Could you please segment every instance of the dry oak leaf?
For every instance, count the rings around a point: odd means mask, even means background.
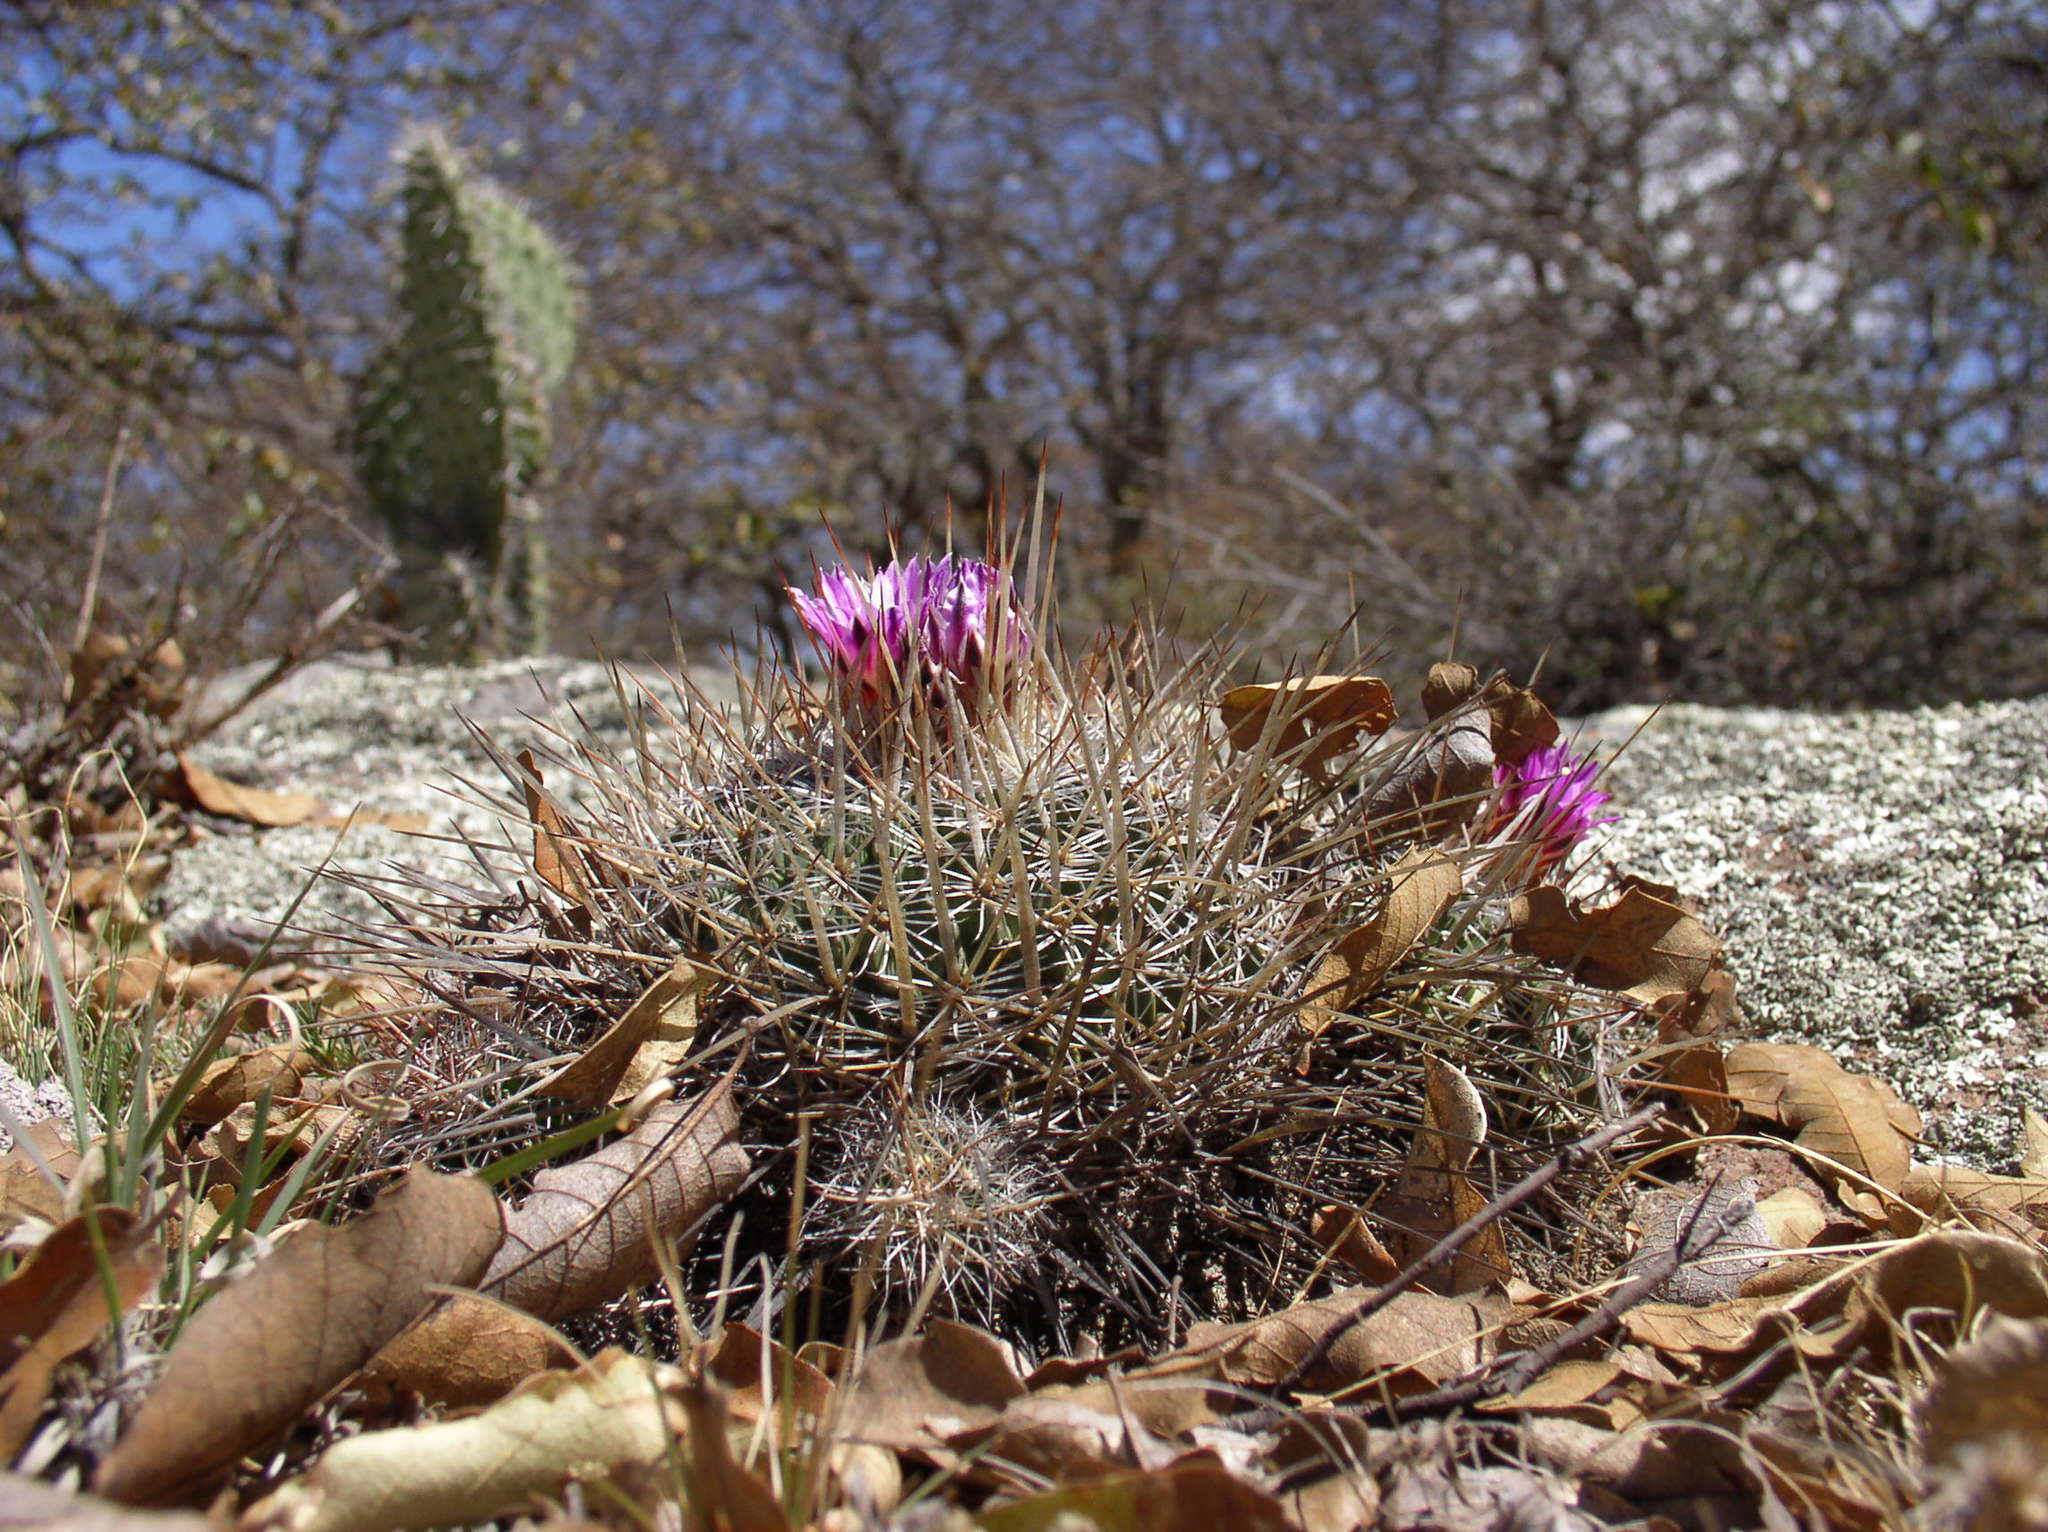
[[[532,750],[521,750],[516,758],[528,816],[535,828],[535,840],[532,864],[537,875],[558,893],[575,905],[589,906],[592,898],[582,853],[574,841],[563,813],[545,791],[541,771]]]
[[[2035,1229],[2048,1229],[2048,1179],[2035,1175],[2015,1177],[1980,1171],[1970,1167],[1950,1165],[1931,1166],[1915,1163],[1910,1169],[1900,1191],[1916,1209],[1938,1218],[1969,1211],[2018,1216]]]
[[[275,1044],[218,1060],[206,1068],[180,1115],[187,1122],[208,1127],[228,1119],[238,1108],[255,1103],[267,1089],[277,1103],[298,1095],[303,1082],[318,1067],[316,1058],[304,1050]]]
[[[695,1035],[699,1002],[718,977],[715,972],[685,957],[677,959],[595,1042],[538,1088],[541,1092],[591,1109],[632,1099],[640,1090],[681,1062]]]
[[[575,1361],[574,1351],[545,1322],[491,1300],[465,1294],[454,1297],[377,1353],[365,1374],[370,1383],[401,1388],[427,1401],[451,1407],[475,1407],[501,1400],[529,1378]]]
[[[668,1244],[741,1187],[749,1171],[749,1157],[737,1141],[739,1118],[728,1077],[696,1098],[659,1105],[629,1135],[573,1163],[539,1172],[530,1195],[505,1217],[504,1240],[479,1287],[486,1294],[546,1321],[580,1314],[660,1274],[655,1242]]]
[[[1726,1060],[1729,1089],[1748,1114],[1780,1124],[1793,1133],[1796,1145],[1848,1170],[1891,1193],[1903,1193],[1910,1172],[1912,1147],[1922,1131],[1920,1116],[1887,1085],[1871,1077],[1849,1074],[1829,1053],[1805,1044],[1743,1043],[1730,1050]],[[1852,1211],[1872,1222],[1886,1221],[1891,1205],[1863,1184],[1836,1171],[1837,1194]]]
[[[67,1189],[85,1161],[61,1124],[46,1120],[25,1125],[21,1133],[28,1143],[18,1141],[0,1160],[0,1233],[28,1217],[54,1224],[63,1220]]]
[[[1029,1486],[1034,1479],[1065,1483],[1117,1474],[1134,1467],[1151,1470],[1165,1468],[1186,1451],[1155,1436],[1127,1412],[1107,1411],[1059,1396],[1026,1396],[1012,1401],[995,1421],[956,1432],[947,1439],[947,1446],[975,1455],[977,1470],[1022,1470],[1006,1475],[1013,1482]]]
[[[1025,1386],[1013,1348],[986,1332],[951,1320],[933,1320],[921,1335],[884,1342],[867,1353],[853,1381],[841,1416],[851,1436],[865,1443],[918,1452],[944,1465],[953,1460],[941,1444],[959,1432],[993,1423],[1012,1401],[1025,1395]]]
[[[1254,750],[1267,735],[1270,720],[1277,718],[1270,748],[1272,757],[1285,758],[1307,746],[1299,765],[1312,772],[1353,747],[1361,734],[1382,735],[1399,716],[1390,688],[1379,677],[1320,675],[1237,687],[1225,693],[1217,704],[1233,747],[1241,751]]]
[[[1127,1472],[984,1509],[975,1520],[983,1532],[1042,1532],[1084,1526],[1107,1532],[1149,1532],[1158,1528],[1199,1528],[1206,1532],[1301,1532],[1276,1499],[1237,1478],[1221,1464],[1195,1457],[1159,1471]]]
[[[414,1171],[367,1214],[339,1227],[306,1226],[196,1313],[174,1345],[156,1385],[96,1477],[96,1491],[130,1503],[153,1503],[189,1492],[291,1423],[420,1315],[433,1300],[432,1288],[474,1284],[501,1241],[501,1209],[488,1187],[474,1178]]]
[[[1408,1290],[1362,1322],[1348,1328],[1325,1359],[1300,1383],[1303,1391],[1331,1393],[1389,1374],[1391,1383],[1417,1388],[1438,1386],[1490,1359],[1496,1335],[1512,1308],[1498,1293],[1450,1297]],[[1341,1323],[1373,1294],[1371,1289],[1354,1287],[1240,1324],[1200,1323],[1192,1326],[1177,1358],[1200,1362],[1211,1376],[1236,1384],[1264,1387],[1290,1376],[1332,1326]]]
[[[1390,771],[1373,786],[1364,811],[1366,818],[1392,835],[1417,834],[1438,838],[1452,834],[1473,818],[1493,784],[1495,759],[1488,728],[1461,715],[1421,732],[1405,744]]]
[[[1420,1259],[1444,1236],[1480,1212],[1488,1200],[1465,1173],[1489,1134],[1484,1099],[1463,1071],[1435,1057],[1425,1057],[1425,1116],[1396,1186],[1374,1206],[1375,1215],[1394,1231],[1393,1253],[1404,1266]],[[1458,1295],[1509,1279],[1509,1256],[1500,1222],[1487,1225],[1461,1247],[1439,1278],[1442,1289]]]
[[[0,1461],[12,1461],[33,1432],[54,1366],[87,1346],[155,1286],[164,1262],[164,1249],[137,1228],[138,1219],[126,1209],[103,1207],[79,1214],[53,1230],[0,1289]],[[121,1313],[109,1313],[109,1280]],[[106,1258],[104,1281],[100,1253]]]
[[[526,1507],[539,1496],[555,1497],[569,1481],[600,1482],[625,1465],[659,1463],[672,1447],[675,1425],[664,1394],[673,1372],[613,1349],[603,1352],[581,1370],[544,1373],[498,1404],[466,1419],[354,1436],[333,1446],[305,1473],[250,1509],[239,1522],[240,1532],[395,1532],[404,1528],[479,1523]]]
[[[195,763],[188,754],[178,753],[174,770],[168,773],[161,791],[171,800],[208,813],[262,827],[288,827],[303,824],[322,811],[325,805],[314,795],[292,791],[275,791],[232,782]]]
[[[1387,886],[1384,902],[1372,918],[1345,935],[1318,966],[1298,1023],[1310,1037],[1319,1036],[1335,1020],[1372,993],[1421,938],[1439,921],[1462,891],[1462,876],[1456,863],[1440,851],[1411,847],[1381,875]]]
[[[1619,897],[1607,905],[1575,909],[1561,888],[1545,884],[1516,897],[1511,905],[1508,923],[1516,949],[1555,963],[1571,965],[1577,976],[1593,985],[1624,992],[1646,1004],[1700,988],[1721,961],[1721,945],[1694,916],[1680,906],[1675,888],[1630,877],[1622,880]]]

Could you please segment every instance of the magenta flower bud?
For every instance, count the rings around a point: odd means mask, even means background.
[[[789,589],[798,614],[827,667],[854,698],[870,703],[893,698],[906,680],[916,680],[934,702],[953,694],[972,701],[992,646],[993,626],[1001,624],[1006,653],[1013,658],[1029,650],[1030,638],[1013,589],[1001,571],[989,564],[948,554],[934,559],[921,556],[893,562],[864,580],[841,570],[819,573],[815,595]]]
[[[1518,766],[1496,766],[1496,796],[1492,832],[1495,839],[1535,842],[1539,849],[1534,871],[1539,875],[1560,864],[1596,826],[1614,822],[1619,816],[1599,812],[1612,796],[1593,785],[1600,766],[1590,754],[1578,758],[1564,742],[1530,753]]]

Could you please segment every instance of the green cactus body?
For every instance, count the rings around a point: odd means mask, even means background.
[[[1321,1270],[1327,1259],[1305,1232],[1323,1202],[1364,1206],[1399,1176],[1418,1133],[1425,1055],[1469,1067],[1500,1105],[1488,1153],[1512,1168],[1579,1121],[1596,1067],[1559,989],[1484,918],[1489,891],[1473,887],[1346,1023],[1310,1041],[1299,1022],[1305,990],[1334,940],[1380,910],[1401,836],[1366,810],[1403,757],[1397,745],[1372,746],[1314,791],[1255,754],[1235,755],[1191,700],[1219,693],[1226,656],[1209,668],[1106,679],[1035,658],[1013,697],[970,728],[917,717],[876,734],[853,732],[838,704],[803,699],[748,744],[698,707],[648,734],[634,763],[578,755],[583,801],[568,829],[608,871],[569,925],[521,897],[436,945],[436,991],[512,1003],[541,1055],[577,1050],[636,999],[652,966],[686,954],[721,976],[697,1016],[695,1089],[744,1057],[736,1092],[765,1172],[737,1207],[738,1259],[770,1293],[789,1280],[820,1284],[824,1334],[853,1311],[852,1272],[891,1314],[931,1304],[994,1326],[1032,1349],[1161,1337],[1172,1317],[1244,1318]],[[801,1133],[808,1147],[801,1181],[790,1157]]]
[[[478,566],[477,598],[493,608],[513,599],[527,649],[545,643],[545,538],[527,491],[546,462],[551,399],[566,377],[576,343],[577,300],[569,263],[549,235],[498,186],[471,172],[441,134],[423,130],[400,150],[398,302],[400,333],[372,362],[359,390],[353,431],[358,468],[368,499],[416,568],[452,557]],[[470,626],[487,632],[500,624],[485,612]]]

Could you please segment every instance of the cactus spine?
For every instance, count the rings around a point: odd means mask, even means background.
[[[408,598],[446,646],[484,654],[507,646],[516,624],[518,644],[533,653],[547,646],[546,542],[538,504],[528,494],[548,455],[550,401],[566,377],[576,343],[577,299],[569,262],[551,237],[503,189],[470,169],[441,132],[426,128],[411,135],[398,151],[400,218],[397,299],[402,327],[370,365],[358,390],[353,433],[358,468],[370,504],[391,530],[407,561]]]

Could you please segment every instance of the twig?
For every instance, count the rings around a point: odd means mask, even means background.
[[[95,517],[93,543],[71,646],[74,652],[81,648],[90,634],[96,612],[98,589],[102,573],[113,510],[130,436],[130,424],[124,419],[119,426],[108,458]]]
[[[1467,1403],[1499,1394],[1518,1394],[1576,1347],[1613,1327],[1630,1310],[1649,1297],[1697,1252],[1710,1249],[1734,1230],[1751,1211],[1747,1204],[1729,1207],[1700,1227],[1707,1200],[1704,1196],[1669,1249],[1663,1251],[1572,1327],[1548,1341],[1517,1356],[1510,1365],[1426,1393],[1405,1398],[1378,1400],[1356,1408],[1367,1410],[1385,1409],[1396,1419]]]
[[[1532,1199],[1538,1193],[1569,1170],[1576,1169],[1619,1140],[1655,1121],[1664,1111],[1663,1105],[1652,1103],[1564,1148],[1530,1175],[1494,1199],[1432,1245],[1430,1249],[1332,1325],[1296,1365],[1273,1386],[1280,1392],[1294,1388],[1330,1355],[1340,1340],[1436,1269],[1449,1261],[1479,1232]]]

